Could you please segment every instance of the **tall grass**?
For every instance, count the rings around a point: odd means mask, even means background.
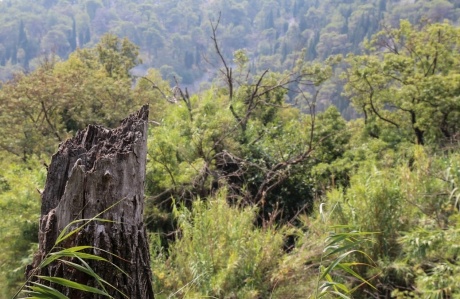
[[[238,298],[267,298],[270,291],[270,271],[276,267],[278,261],[283,253],[283,231],[272,228],[260,228],[255,226],[256,214],[256,209],[252,207],[241,209],[229,206],[226,201],[226,192],[222,190],[214,199],[206,202],[201,200],[195,201],[191,210],[183,207],[174,210],[174,215],[178,225],[177,240],[171,244],[167,253],[157,246],[153,246],[153,250],[159,253],[153,259],[153,270],[155,278],[158,298],[221,298],[228,296]]]
[[[171,242],[167,253],[161,246],[158,236],[153,236],[152,243],[153,256],[152,261],[155,280],[156,297],[161,299],[174,298],[319,298],[327,296],[339,296],[343,298],[349,298],[356,288],[369,283],[354,270],[355,267],[366,267],[365,263],[357,262],[356,255],[368,256],[356,249],[370,234],[352,230],[348,227],[330,227],[328,221],[323,221],[324,214],[313,217],[306,217],[303,228],[285,227],[259,227],[255,225],[258,211],[253,207],[238,208],[227,204],[225,191],[221,190],[216,197],[207,201],[195,201],[191,210],[184,207],[178,208],[174,212],[178,227],[175,241]]]

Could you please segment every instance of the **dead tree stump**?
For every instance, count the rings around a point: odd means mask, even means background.
[[[92,125],[60,145],[58,152],[53,156],[48,172],[45,188],[42,195],[42,201],[39,240],[39,251],[27,272],[28,276],[36,274],[69,279],[93,287],[98,286],[91,277],[59,262],[55,262],[41,269],[36,268],[52,248],[59,234],[65,226],[77,219],[89,219],[97,215],[119,201],[119,203],[98,217],[114,222],[92,221],[76,234],[65,240],[61,246],[66,248],[85,245],[93,246],[103,250],[90,250],[92,254],[104,257],[127,273],[129,277],[108,263],[89,261],[89,264],[96,273],[130,298],[148,299],[154,298],[147,236],[143,220],[144,185],[147,145],[148,106],[144,106],[136,113],[123,120],[117,129],[108,129],[101,126]],[[51,284],[56,289],[62,292],[70,298],[103,298],[95,294],[81,292]],[[107,286],[107,291],[115,298],[125,298],[119,293]],[[113,256],[103,251],[111,252]]]

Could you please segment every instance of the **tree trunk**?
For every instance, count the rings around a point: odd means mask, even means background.
[[[26,274],[36,280],[36,275],[66,278],[88,286],[97,287],[96,281],[90,276],[67,266],[61,262],[54,262],[40,269],[38,265],[52,249],[60,232],[70,223],[79,219],[89,219],[96,216],[110,221],[92,221],[59,245],[59,249],[85,245],[97,247],[87,252],[105,258],[125,272],[124,274],[109,263],[91,260],[87,262],[99,276],[130,298],[150,299],[154,298],[147,236],[143,220],[144,182],[145,177],[147,129],[148,121],[148,106],[143,106],[139,112],[130,116],[117,128],[112,130],[99,126],[91,125],[86,129],[77,133],[75,137],[61,144],[58,151],[52,158],[42,199],[39,241],[39,251]],[[91,293],[86,293],[50,284],[70,298],[108,298]],[[107,286],[107,292],[115,298],[125,298],[117,291]],[[72,223],[72,229],[81,226],[84,222]],[[43,279],[40,283],[47,284]]]

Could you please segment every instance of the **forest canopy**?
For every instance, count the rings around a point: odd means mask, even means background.
[[[362,50],[362,43],[378,31],[383,23],[391,27],[399,27],[399,20],[406,19],[415,24],[425,20],[430,22],[457,21],[460,14],[459,1],[449,0],[390,1],[386,0],[358,1],[279,0],[275,1],[255,0],[225,0],[214,1],[192,0],[138,0],[134,1],[82,0],[44,0],[31,2],[27,0],[0,0],[0,80],[6,81],[19,71],[29,72],[39,66],[44,56],[53,54],[65,60],[75,50],[95,46],[107,31],[121,38],[127,37],[139,47],[140,57],[143,63],[132,71],[143,76],[148,68],[158,69],[164,79],[174,85],[176,79],[182,84],[198,91],[201,82],[206,82],[214,76],[216,63],[211,36],[210,22],[215,22],[222,13],[219,36],[223,55],[230,62],[235,50],[245,49],[248,56],[251,71],[256,73],[268,69],[279,71],[291,68],[300,56],[308,60],[317,59],[321,61],[332,55],[353,53],[358,55]],[[331,84],[331,93],[320,97],[322,109],[334,103],[348,120],[357,114],[350,108],[345,97],[341,96],[341,84]]]

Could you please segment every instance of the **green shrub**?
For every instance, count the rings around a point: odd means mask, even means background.
[[[272,286],[270,282],[270,272],[277,267],[278,262],[283,254],[283,230],[276,230],[271,227],[259,228],[254,225],[257,213],[254,207],[239,208],[229,206],[226,201],[226,191],[221,191],[209,202],[198,200],[194,202],[191,211],[184,207],[175,209],[174,214],[180,230],[176,234],[177,240],[171,244],[167,255],[159,246],[153,246],[153,250],[157,253],[153,260],[153,268],[157,298],[202,298],[206,296],[222,298],[229,298],[233,296],[239,298],[267,298]]]
[[[355,258],[356,254],[364,254],[356,249],[360,243],[366,239],[369,234],[352,230],[348,227],[330,227],[331,222],[324,219],[324,213],[317,213],[317,217],[300,216],[301,228],[291,228],[270,226],[258,227],[254,225],[258,211],[253,207],[238,208],[227,204],[226,192],[221,190],[214,198],[208,201],[195,200],[191,210],[183,207],[174,210],[174,215],[178,225],[176,240],[171,242],[167,253],[162,246],[159,235],[152,235],[153,266],[155,289],[157,298],[323,298],[341,293],[343,298],[347,298],[354,290],[353,282],[359,281],[363,284],[368,283],[351,268],[365,266]],[[287,235],[294,240],[291,248],[286,248]]]
[[[25,280],[24,273],[25,267],[31,260],[33,252],[37,247],[38,239],[38,226],[40,203],[40,195],[37,189],[43,187],[46,173],[45,167],[41,166],[36,160],[31,159],[26,163],[15,163],[6,159],[0,162],[0,168],[2,169],[1,182],[2,186],[8,186],[0,189],[0,250],[0,284],[2,287],[0,293],[0,298],[10,298],[14,290]]]

